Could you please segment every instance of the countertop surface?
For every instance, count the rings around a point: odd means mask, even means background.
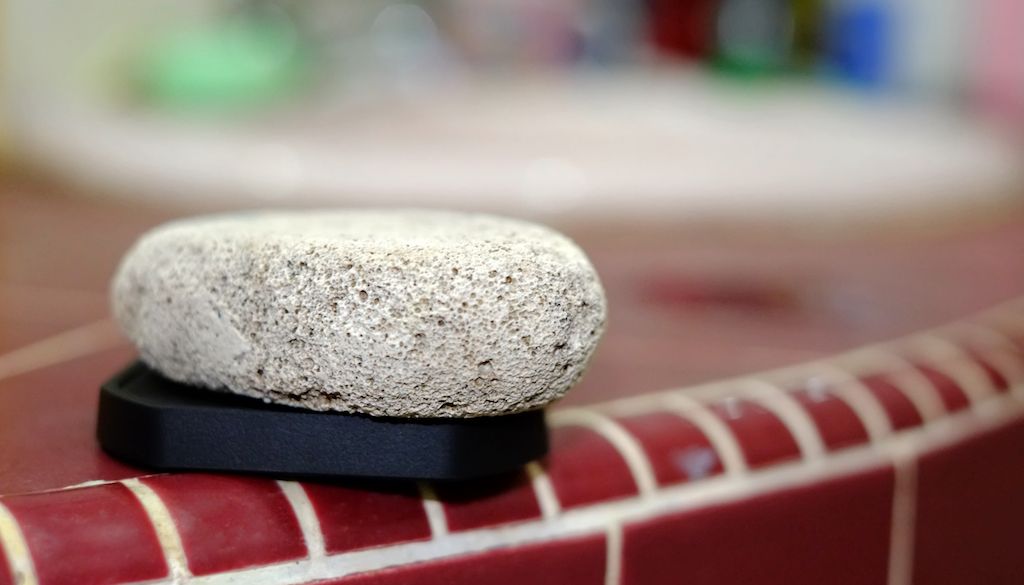
[[[707,230],[670,222],[648,225],[556,225],[574,237],[591,257],[604,281],[610,305],[610,326],[587,375],[560,405],[590,403],[806,361],[869,342],[906,334],[987,308],[1024,290],[1024,213],[1006,215],[959,230],[883,230],[829,235],[768,230]],[[0,494],[26,493],[146,474],[103,455],[94,438],[98,385],[133,359],[134,353],[109,317],[106,287],[118,260],[141,232],[163,221],[191,213],[186,209],[142,207],[67,195],[62,189],[28,180],[0,180]]]

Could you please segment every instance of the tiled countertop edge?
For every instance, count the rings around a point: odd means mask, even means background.
[[[127,487],[139,501],[157,535],[168,567],[167,575],[150,583],[252,584],[301,583],[497,548],[597,534],[606,537],[606,583],[618,583],[622,525],[672,512],[727,502],[887,466],[895,470],[889,578],[890,585],[909,583],[909,561],[914,549],[911,523],[916,493],[916,463],[921,455],[1024,419],[1024,350],[1017,341],[1024,336],[1024,298],[962,321],[895,341],[861,348],[824,360],[707,385],[628,398],[591,407],[555,410],[549,420],[553,428],[584,427],[605,438],[625,461],[638,493],[634,496],[564,509],[544,467],[533,463],[526,468],[543,515],[536,520],[456,532],[448,530],[446,517],[430,486],[424,486],[424,504],[431,531],[430,539],[333,554],[325,552],[323,530],[302,483],[278,482],[300,526],[306,555],[297,560],[193,577],[179,531],[159,494],[137,478],[114,483]],[[700,428],[722,460],[722,474],[670,486],[661,486],[642,443],[621,424],[622,417],[668,412]],[[743,424],[748,403],[766,409],[785,425],[799,449],[799,456],[753,467],[732,424]],[[867,442],[831,452],[808,410],[796,400],[794,386],[812,395],[826,394],[847,404],[866,430]],[[37,567],[17,519],[0,501],[0,541],[16,583],[39,583]],[[914,406],[924,423],[909,429],[895,430],[880,399],[865,386],[864,378],[883,373]],[[969,404],[955,413],[944,403],[934,382],[923,374],[920,366],[931,368],[955,383]],[[988,366],[1006,381],[1004,389],[994,384]],[[70,489],[97,489],[93,484]]]

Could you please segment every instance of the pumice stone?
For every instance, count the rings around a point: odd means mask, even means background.
[[[304,408],[391,417],[473,417],[509,414],[542,407],[564,395],[579,380],[603,332],[607,306],[598,275],[582,251],[566,237],[540,225],[484,215],[408,210],[256,212],[174,221],[145,234],[123,259],[112,284],[113,312],[124,331],[136,345],[143,361],[168,378],[185,384],[261,398],[265,401]]]

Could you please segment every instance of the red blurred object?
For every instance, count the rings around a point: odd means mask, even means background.
[[[667,307],[701,309],[717,308],[750,311],[786,311],[799,309],[800,303],[799,294],[795,289],[778,284],[736,279],[716,279],[688,278],[671,274],[651,280],[643,288],[642,295],[644,299]]]
[[[702,59],[711,55],[714,48],[714,30],[715,14],[719,3],[718,0],[650,0],[650,8],[649,33],[653,46],[662,54],[697,59]]]
[[[979,16],[979,32],[974,53],[974,69],[975,97],[985,111],[1004,122],[1011,124],[1020,132],[1024,132],[1024,33],[1024,3],[1019,0],[978,0],[976,9]]]

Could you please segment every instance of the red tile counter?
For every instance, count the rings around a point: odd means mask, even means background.
[[[680,306],[679,295],[646,296],[645,271],[672,271],[677,262],[660,242],[639,260],[596,237],[592,241],[615,313],[608,338],[583,386],[550,413],[552,453],[509,476],[458,484],[350,481],[314,482],[206,474],[154,474],[117,463],[100,452],[93,437],[98,384],[133,355],[106,318],[101,292],[114,257],[146,222],[137,219],[130,230],[82,202],[0,199],[0,211],[47,218],[74,238],[52,240],[0,223],[0,327],[17,324],[0,354],[0,584],[199,583],[385,585],[393,583],[738,584],[1018,584],[1024,581],[1024,559],[1018,545],[1024,505],[1024,301],[995,303],[1024,290],[1024,270],[1017,257],[1024,246],[1024,229],[909,248],[905,261],[945,254],[953,272],[963,268],[956,249],[1002,251],[1005,264],[989,259],[992,277],[985,286],[954,288],[945,310],[922,308],[918,297],[875,308],[882,314],[902,307],[900,326],[845,321],[814,304],[795,317],[742,316],[743,308]],[[859,282],[875,282],[883,299],[892,274],[873,276],[859,256],[833,249],[820,258],[845,258]],[[52,248],[70,250],[105,228],[117,242],[82,248],[86,258],[77,264]],[[25,260],[12,242],[47,248],[37,265]],[[84,227],[66,216],[84,205],[94,223]],[[822,270],[823,263],[779,268],[787,274]],[[79,308],[47,312],[60,299]],[[786,366],[749,376],[755,366]],[[973,315],[937,328],[943,319]]]

